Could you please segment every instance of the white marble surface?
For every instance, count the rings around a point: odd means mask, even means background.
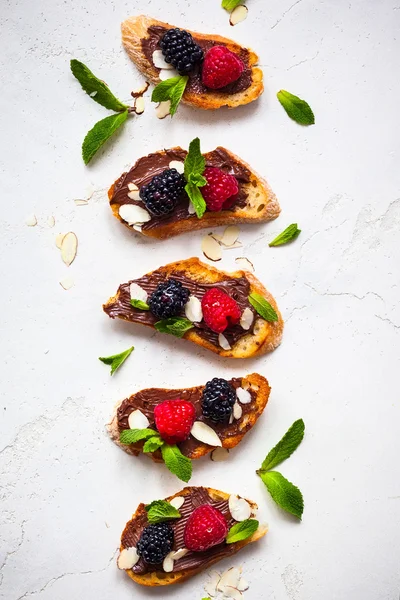
[[[149,501],[179,489],[179,483],[161,466],[127,456],[109,441],[103,429],[115,401],[148,384],[176,387],[204,382],[213,375],[227,376],[258,370],[269,378],[273,389],[269,406],[257,427],[225,464],[195,463],[193,482],[247,495],[259,503],[261,517],[271,525],[267,539],[222,566],[242,565],[251,585],[243,598],[273,600],[398,600],[400,590],[399,355],[400,316],[399,301],[400,154],[399,137],[399,42],[400,8],[398,0],[249,0],[248,20],[232,29],[218,0],[167,3],[159,1],[2,0],[0,124],[1,128],[2,216],[1,255],[2,291],[1,432],[0,595],[7,600],[39,600],[165,598],[201,600],[204,574],[173,590],[138,589],[114,564],[121,529],[140,500]],[[229,363],[183,342],[108,320],[100,308],[119,283],[166,262],[200,253],[201,232],[161,244],[136,238],[111,217],[105,191],[112,181],[139,156],[166,146],[186,144],[198,134],[206,151],[221,143],[239,154],[268,178],[284,209],[278,220],[260,227],[242,227],[243,250],[224,252],[222,268],[234,268],[234,257],[245,253],[278,301],[287,323],[282,346],[271,357]],[[127,15],[145,12],[178,25],[232,36],[259,51],[267,90],[258,103],[231,112],[203,113],[182,107],[174,120],[157,121],[147,95],[145,114],[132,120],[87,169],[80,159],[80,143],[88,129],[108,112],[87,98],[69,72],[69,60],[76,57],[89,65],[124,101],[142,79],[121,48],[119,24]],[[304,417],[307,433],[301,448],[281,469],[305,493],[304,521],[298,525],[276,508],[254,473],[268,449],[297,417]],[[308,99],[315,112],[317,125],[304,129],[289,120],[274,96],[281,87]],[[68,270],[54,244],[56,233],[74,230],[79,238],[79,256]],[[96,357],[117,352],[134,343],[136,351],[113,379]],[[289,223],[297,221],[303,232],[292,246],[270,249],[266,244]],[[57,283],[68,274],[76,285],[66,292]],[[73,200],[91,195],[89,206],[76,207]],[[38,226],[27,228],[25,218],[35,212]],[[48,228],[47,217],[55,215],[56,228]]]

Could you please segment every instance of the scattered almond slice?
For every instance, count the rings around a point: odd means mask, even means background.
[[[243,21],[247,18],[248,14],[248,8],[244,5],[239,5],[235,7],[231,13],[230,18],[230,25],[233,26]]]
[[[142,87],[135,91],[133,91],[132,90],[131,95],[133,98],[137,98],[144,95],[144,94],[147,90],[149,87],[149,82],[145,82],[142,86]]]
[[[184,162],[176,160],[172,160],[169,164],[169,168],[171,169],[175,169],[179,172],[177,173],[183,174],[184,172]]]
[[[74,280],[70,277],[66,277],[59,282],[61,286],[64,290],[68,290],[72,288],[74,285]]]
[[[144,96],[140,96],[135,99],[134,108],[135,113],[138,114],[138,115],[143,113],[145,109],[145,101],[143,97]]]
[[[161,69],[173,70],[174,68],[171,64],[166,62],[163,54],[161,50],[156,50],[153,52],[152,59],[153,63],[156,68]]]
[[[237,586],[237,589],[242,592],[243,591],[247,591],[249,588],[249,584],[246,579],[245,579],[241,577]]]
[[[32,214],[28,216],[25,221],[25,224],[30,227],[33,227],[37,225],[37,219],[35,215],[33,214]]]
[[[208,425],[205,423],[200,421],[196,421],[193,425],[191,431],[191,435],[196,439],[211,446],[217,447],[218,446],[222,446],[222,443],[216,432]]]
[[[222,256],[222,250],[220,245],[216,239],[209,234],[208,234],[203,237],[201,247],[204,255],[210,260],[215,262],[221,260]]]
[[[251,402],[252,401],[252,397],[249,391],[242,388],[243,387],[238,387],[236,390],[236,395],[238,399],[241,404],[247,404]]]
[[[237,600],[242,600],[243,596],[242,592],[237,589],[237,588],[230,586],[225,586],[223,593],[224,593],[223,597],[224,599]]]
[[[64,263],[68,266],[70,266],[76,257],[78,245],[78,240],[76,234],[73,232],[68,232],[63,238],[61,244],[61,256]]]
[[[186,548],[181,548],[176,551],[175,551],[173,556],[173,560],[176,561],[184,557],[190,551]]]
[[[138,224],[142,224],[151,220],[151,217],[147,210],[139,206],[131,204],[124,204],[119,207],[119,213],[120,217],[130,225]]]
[[[236,242],[229,246],[225,246],[225,248],[226,250],[239,248],[243,247],[243,245],[240,241],[236,241]]]
[[[251,514],[251,508],[249,504],[246,500],[235,495],[231,495],[229,498],[229,510],[233,519],[239,522],[243,521],[249,518]]]
[[[223,245],[226,246],[231,247],[238,239],[240,232],[240,230],[238,226],[234,225],[227,226],[220,240]]]
[[[184,504],[185,498],[181,496],[177,496],[173,498],[172,498],[169,503],[175,508],[178,510]]]
[[[179,72],[174,69],[161,69],[158,75],[160,80],[163,81],[179,76]]]
[[[142,225],[138,224],[134,224],[133,227],[133,229],[140,233],[142,233]]]
[[[174,563],[173,555],[176,552],[172,551],[167,554],[168,555],[164,558],[163,565],[163,570],[168,573],[173,571]]]
[[[221,348],[225,350],[230,350],[231,348],[231,346],[226,338],[221,332],[218,337],[218,341]]]
[[[210,457],[212,461],[217,462],[221,462],[227,460],[229,457],[229,450],[225,448],[221,447],[218,447],[211,452]]]
[[[166,118],[170,113],[171,102],[172,101],[168,100],[159,103],[155,110],[157,118],[162,119]]]
[[[139,189],[137,185],[135,183],[131,182],[129,182],[127,188],[128,186],[129,191],[139,191]]]
[[[139,285],[135,283],[131,283],[130,286],[130,295],[131,299],[136,300],[140,300],[144,302],[147,302],[148,296],[147,292],[140,286]]]
[[[139,556],[137,552],[135,547],[130,547],[122,550],[119,555],[117,562],[118,568],[122,570],[128,570],[135,566],[139,560]]]
[[[56,236],[56,238],[55,243],[57,248],[60,249],[61,249],[61,245],[64,237],[65,237],[65,234],[61,234],[61,233]]]
[[[128,424],[130,429],[146,429],[149,425],[150,424],[148,419],[139,409],[135,409],[137,410],[132,411],[129,416],[128,419]]]
[[[217,587],[221,577],[220,574],[216,571],[212,571],[209,576],[209,579],[204,586],[204,591],[211,597],[215,597],[217,594]]]
[[[232,415],[231,413],[229,420],[229,425],[231,425],[233,423],[234,419],[233,413]]]
[[[232,567],[223,572],[216,588],[223,593],[226,586],[237,587],[240,579],[241,573],[240,569],[236,567]]]
[[[54,216],[50,216],[47,220],[47,223],[50,228],[54,227],[55,225],[55,220]]]
[[[242,417],[243,410],[239,403],[237,402],[236,401],[233,407],[233,413],[234,419],[238,420],[239,419]]]
[[[75,199],[74,201],[75,205],[80,206],[88,205],[88,200],[84,199]]]
[[[188,301],[185,306],[185,314],[188,319],[194,323],[198,323],[202,321],[203,317],[203,313],[201,303],[199,299],[191,294]]]
[[[195,208],[192,202],[189,200],[188,210],[188,214],[191,215],[195,214],[196,212]]]
[[[249,307],[246,307],[243,312],[241,316],[240,323],[241,327],[245,330],[249,330],[252,324],[254,319],[254,315],[252,311]]]
[[[242,269],[246,271],[253,272],[254,272],[254,267],[252,263],[245,257],[239,257],[235,259],[236,264]]]
[[[139,201],[141,201],[139,188],[138,190],[133,190],[128,192],[127,196],[132,200]]]

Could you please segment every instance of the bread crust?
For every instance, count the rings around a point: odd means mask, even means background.
[[[250,171],[250,181],[240,186],[247,195],[246,205],[233,211],[221,211],[217,212],[207,211],[201,219],[194,215],[176,222],[158,226],[148,230],[142,230],[141,234],[152,238],[165,239],[188,232],[213,227],[243,223],[259,223],[269,221],[278,217],[281,209],[274,193],[265,179],[251,169],[250,165],[228,150],[218,146],[216,150],[221,150],[228,155],[232,160]],[[116,182],[113,183],[108,192],[112,212],[117,219],[130,230],[137,232],[125,221],[119,215],[119,204],[112,202]],[[182,152],[182,148],[174,147],[168,151],[176,152]],[[165,155],[167,151],[163,149],[155,154]],[[212,153],[205,153],[204,156],[206,160]]]
[[[261,69],[256,67],[259,58],[250,48],[245,48],[249,54],[249,66],[252,72],[252,82],[249,88],[240,92],[229,94],[215,90],[200,94],[184,91],[182,102],[195,107],[207,110],[214,110],[225,106],[232,108],[249,103],[257,99],[263,91],[263,73]],[[173,28],[173,25],[153,19],[144,15],[127,18],[121,26],[123,44],[129,56],[141,71],[152,83],[156,84],[160,83],[159,71],[146,57],[142,49],[141,40],[149,37],[147,29],[151,26],[158,26],[166,28]],[[193,37],[203,40],[211,40],[218,44],[224,44],[228,49],[237,54],[244,48],[232,40],[218,35],[208,35],[197,33],[185,28]]]
[[[201,572],[222,559],[218,558],[208,560],[207,563],[196,568],[188,569],[175,573],[166,573],[163,571],[155,571],[150,573],[140,574],[134,573],[131,569],[126,571],[129,577],[138,584],[151,587],[168,585],[180,583]],[[259,525],[257,531],[248,539],[232,544],[233,550],[230,555],[235,554],[244,547],[259,540],[267,533],[268,529],[267,525]],[[218,500],[228,500],[230,495],[224,492],[210,488],[204,488],[213,499]],[[189,486],[164,500],[169,501],[178,496],[187,496],[196,488],[193,486]],[[135,512],[132,516],[132,520],[145,513],[145,504],[141,503]],[[253,513],[257,513],[258,505],[250,500],[246,499],[250,505]],[[121,544],[120,551],[123,549]]]
[[[278,316],[278,322],[268,322],[260,317],[255,318],[254,333],[245,335],[241,338],[228,350],[224,350],[201,337],[192,329],[184,334],[183,338],[224,357],[231,358],[246,358],[258,356],[274,350],[281,342],[284,324],[283,319],[274,298],[254,275],[246,271],[240,270],[228,273],[202,263],[197,257],[193,257],[188,259],[171,263],[159,269],[167,278],[174,272],[181,272],[190,278],[201,283],[217,283],[227,278],[246,278],[250,284],[250,292],[255,292],[263,296],[274,308]],[[103,308],[113,304],[118,298],[119,292],[107,301]],[[155,329],[152,325],[144,325]]]
[[[253,373],[242,378],[242,385],[246,389],[253,389],[257,397],[252,401],[251,410],[246,416],[246,421],[242,422],[243,426],[243,430],[239,431],[237,435],[227,438],[222,441],[222,448],[231,449],[238,445],[246,434],[255,424],[262,413],[268,402],[271,388],[266,378],[257,373]],[[120,433],[118,427],[117,411],[123,401],[116,403],[111,421],[107,425],[107,430],[113,442],[129,454],[136,456],[143,452],[144,441],[129,445],[123,444],[119,441]],[[193,460],[197,459],[213,451],[215,448],[201,442],[198,442],[193,454],[189,457]],[[152,453],[146,453],[156,462],[163,462],[160,451]],[[203,390],[205,386],[200,386],[191,389],[199,389]],[[175,390],[178,398],[181,390]]]

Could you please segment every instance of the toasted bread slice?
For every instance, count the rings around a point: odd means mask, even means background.
[[[189,199],[185,193],[184,198],[172,214],[162,219],[154,217],[142,226],[140,232],[144,235],[155,238],[164,239],[190,231],[211,227],[242,223],[256,223],[265,222],[276,218],[280,212],[278,200],[265,179],[252,170],[248,164],[228,150],[222,147],[218,147],[214,151],[204,154],[207,166],[216,166],[235,176],[239,184],[238,202],[233,205],[230,209],[214,212],[207,210],[200,220],[195,214],[189,214]],[[119,213],[120,206],[127,203],[143,206],[143,202],[130,199],[128,184],[134,184],[140,187],[151,178],[169,167],[170,162],[177,159],[182,163],[185,159],[188,152],[179,147],[160,151],[138,160],[129,172],[123,174],[110,188],[108,193],[111,208],[115,217],[127,227],[132,230],[132,226],[122,219]],[[147,170],[149,178],[142,173]]]
[[[153,328],[158,319],[149,312],[145,314],[141,311],[132,307],[130,303],[130,284],[135,283],[150,292],[154,290],[157,283],[172,277],[179,280],[201,299],[207,289],[214,287],[225,288],[234,296],[242,309],[249,308],[253,313],[254,317],[250,332],[246,332],[237,325],[233,328],[227,328],[223,335],[227,340],[232,339],[229,349],[224,349],[219,345],[220,337],[206,327],[195,326],[184,334],[183,338],[225,357],[236,358],[246,358],[260,355],[273,350],[280,344],[283,330],[283,320],[276,303],[272,296],[252,273],[240,270],[229,274],[203,263],[197,258],[191,258],[166,265],[142,277],[121,285],[114,297],[110,298],[103,308],[106,313],[112,318],[120,318],[128,321],[140,323]],[[268,301],[275,310],[278,316],[278,320],[274,322],[268,322],[256,313],[248,301],[248,295],[254,292],[260,294]]]
[[[145,413],[150,423],[150,427],[154,425],[154,405],[165,400],[180,398],[188,400],[193,403],[196,409],[196,419],[202,416],[200,400],[205,386],[198,386],[193,388],[177,389],[172,390],[153,388],[143,390],[118,403],[115,408],[113,417],[107,427],[108,432],[112,440],[127,453],[137,456],[143,451],[144,441],[128,445],[119,442],[121,430],[129,428],[128,419],[130,413],[138,409]],[[271,389],[267,380],[256,372],[241,378],[236,378],[230,382],[235,388],[242,388],[250,393],[251,401],[246,404],[239,404],[242,411],[240,417],[229,424],[220,424],[208,423],[216,432],[221,441],[223,448],[230,449],[240,443],[246,433],[253,427],[263,411],[268,401]],[[216,447],[201,442],[190,436],[188,440],[178,445],[182,453],[190,459],[197,459],[211,452]],[[156,462],[163,462],[160,450],[148,454]],[[146,399],[146,408],[142,407]]]
[[[206,35],[187,30],[191,34],[196,42],[208,48],[214,45],[224,45],[231,51],[240,56],[246,65],[246,69],[241,77],[247,77],[248,87],[235,92],[220,90],[202,89],[198,92],[189,82],[181,100],[185,103],[203,109],[210,110],[226,106],[231,108],[250,103],[258,98],[263,91],[263,75],[262,70],[256,67],[259,58],[252,50],[245,48],[228,38],[216,35]],[[150,55],[146,56],[143,41],[150,39],[149,28],[172,29],[172,25],[142,15],[129,18],[121,24],[123,44],[130,57],[141,71],[152,83],[156,84],[160,82],[159,74],[161,70],[155,67]]]
[[[267,533],[268,529],[267,525],[260,525],[252,536],[244,540],[230,544],[223,543],[205,552],[199,553],[190,552],[178,561],[181,565],[177,571],[167,572],[163,570],[150,570],[142,569],[139,563],[139,568],[125,569],[128,576],[138,584],[154,587],[174,584],[182,582],[202,571],[224,558],[232,556],[249,544],[258,541]],[[201,504],[211,504],[225,515],[229,528],[235,523],[230,514],[228,506],[230,494],[210,488],[187,487],[164,500],[169,502],[177,497],[183,497],[187,503],[196,494]],[[122,533],[120,549],[121,552],[126,548],[135,546],[142,530],[148,524],[145,504],[141,503]],[[257,509],[257,504],[247,499],[252,515],[256,515]],[[182,516],[182,528],[186,523],[188,516]],[[176,522],[170,521],[173,527]],[[185,564],[190,566],[183,568]]]

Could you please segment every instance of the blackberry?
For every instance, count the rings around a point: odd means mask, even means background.
[[[136,548],[138,555],[148,564],[158,564],[162,563],[167,554],[172,550],[174,539],[174,534],[173,530],[169,524],[165,522],[148,525],[142,532]]]
[[[166,62],[172,64],[175,69],[182,75],[186,74],[192,71],[196,65],[203,59],[203,52],[201,48],[193,39],[191,34],[186,31],[177,28],[168,30],[161,39],[160,46]]]
[[[181,282],[171,278],[166,281],[158,285],[156,289],[151,295],[149,301],[150,310],[158,318],[163,319],[178,315],[181,311],[188,300],[190,293],[188,289],[182,286]]]
[[[234,388],[225,380],[221,378],[213,378],[212,380],[206,383],[201,400],[203,415],[216,423],[225,423],[229,421],[236,399],[236,393]]]
[[[180,197],[184,191],[185,183],[184,177],[175,169],[166,169],[161,174],[154,176],[150,182],[140,188],[139,195],[145,204],[147,209],[155,216],[164,216],[169,214],[174,211]]]

